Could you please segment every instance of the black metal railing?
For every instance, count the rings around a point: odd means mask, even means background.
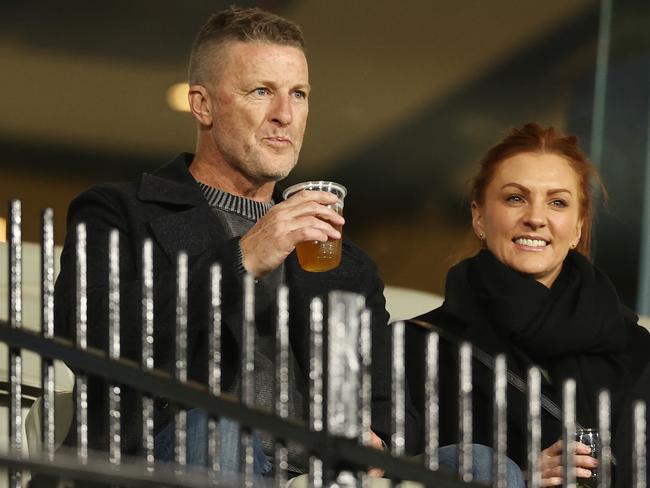
[[[143,242],[141,318],[142,352],[141,362],[124,359],[120,353],[120,281],[118,232],[109,234],[108,288],[109,340],[108,352],[87,346],[87,297],[86,227],[81,223],[76,230],[76,332],[74,341],[54,336],[54,261],[53,216],[51,210],[43,211],[41,251],[41,332],[26,331],[22,326],[22,257],[20,201],[10,202],[9,243],[9,321],[0,323],[0,341],[8,346],[9,450],[0,456],[0,464],[8,467],[11,487],[21,487],[23,470],[76,480],[128,486],[229,486],[220,476],[218,418],[233,419],[240,423],[243,451],[242,484],[253,487],[252,429],[268,432],[275,440],[275,486],[283,486],[287,479],[288,442],[298,442],[309,455],[309,486],[327,486],[342,471],[352,472],[360,485],[366,482],[368,467],[380,467],[393,480],[413,480],[428,486],[447,488],[479,486],[472,482],[472,362],[477,356],[470,343],[459,343],[458,440],[459,464],[457,476],[439,471],[439,430],[438,351],[440,336],[434,329],[426,334],[424,373],[424,455],[417,460],[405,458],[405,325],[401,321],[392,326],[392,431],[390,453],[370,448],[371,331],[369,313],[361,296],[343,292],[331,292],[327,304],[315,297],[310,306],[309,420],[304,422],[288,418],[289,289],[279,288],[276,334],[274,413],[256,408],[253,386],[255,342],[253,278],[244,279],[241,366],[241,399],[221,391],[221,269],[215,264],[211,270],[208,385],[188,381],[187,335],[188,319],[188,259],[180,252],[177,262],[175,365],[173,375],[153,368],[154,284],[151,241]],[[33,351],[42,358],[42,456],[22,453],[22,351]],[[494,370],[493,439],[493,487],[506,488],[507,416],[507,385],[512,381],[503,355],[491,364]],[[74,400],[76,451],[55,450],[54,360],[64,361],[75,373]],[[522,386],[528,396],[528,487],[540,488],[541,415],[542,401],[539,369],[532,368]],[[108,385],[109,454],[92,453],[88,446],[88,376],[104,378]],[[154,460],[153,425],[153,397],[165,397],[175,408],[175,463],[170,467]],[[121,399],[124,386],[141,394],[141,456],[135,460],[121,455]],[[196,407],[208,414],[208,467],[202,471],[187,466],[186,412]],[[602,488],[611,486],[610,405],[608,392],[602,392],[599,401],[599,426],[602,444],[598,484]],[[634,488],[645,488],[646,465],[645,403],[635,404]],[[562,413],[564,452],[572,452],[575,428],[575,382],[569,379],[563,386]],[[335,369],[342,364],[333,355],[351,346],[359,366],[354,372]],[[565,487],[575,487],[573,456],[565,456]],[[337,326],[354,333],[342,342],[336,340]],[[328,323],[324,323],[324,306],[329,306]]]

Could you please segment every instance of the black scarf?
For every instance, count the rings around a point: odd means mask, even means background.
[[[528,367],[532,364],[540,365],[550,376],[550,385],[546,385],[546,391],[561,405],[561,385],[566,378],[574,378],[577,383],[577,417],[582,426],[597,427],[597,399],[600,389],[607,388],[612,393],[613,411],[615,416],[620,398],[630,385],[631,377],[625,362],[626,326],[619,300],[611,282],[581,254],[571,251],[564,261],[562,271],[550,289],[528,276],[520,273],[498,261],[490,251],[482,250],[477,255],[462,262],[450,270],[447,279],[444,310],[466,324],[463,337],[491,354],[506,353],[509,368],[524,378]]]

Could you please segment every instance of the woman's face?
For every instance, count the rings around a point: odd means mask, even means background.
[[[580,239],[582,226],[579,204],[580,191],[578,177],[566,159],[554,154],[520,153],[505,160],[500,163],[486,189],[484,203],[472,202],[472,222],[476,234],[485,241],[487,248],[503,263],[518,271],[532,276],[545,286],[550,287],[559,274],[564,260],[569,250],[577,245]]]

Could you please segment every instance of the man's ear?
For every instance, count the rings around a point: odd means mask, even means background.
[[[189,88],[188,99],[190,111],[195,119],[202,125],[207,126],[211,126],[213,122],[213,106],[212,101],[206,89],[201,85],[191,85]]]
[[[471,204],[472,221],[472,225],[475,233],[478,238],[482,240],[484,239],[486,234],[485,232],[481,209],[479,205],[474,201]]]

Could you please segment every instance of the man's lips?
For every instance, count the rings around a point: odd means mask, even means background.
[[[277,136],[273,136],[275,137],[266,137],[262,139],[267,143],[272,146],[282,147],[287,146],[292,144],[290,139],[285,137]]]

